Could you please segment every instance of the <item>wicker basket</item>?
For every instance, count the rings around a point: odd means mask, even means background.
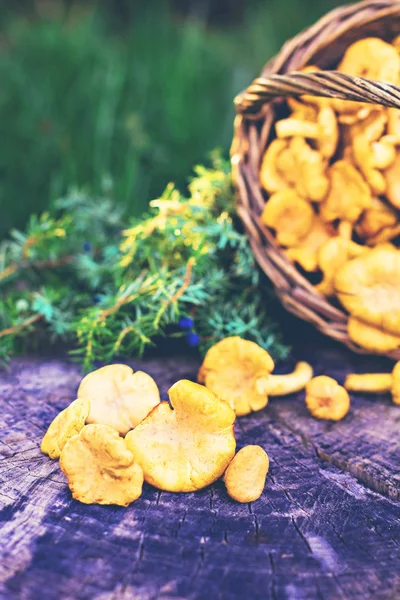
[[[400,0],[368,1],[334,9],[313,26],[286,43],[279,54],[265,66],[261,76],[234,100],[237,112],[231,154],[232,166],[235,184],[238,192],[238,213],[247,231],[254,254],[259,265],[272,282],[281,301],[287,310],[302,319],[311,323],[324,334],[344,344],[356,352],[368,353],[351,342],[347,332],[347,314],[316,292],[310,283],[284,254],[272,235],[259,219],[266,201],[259,182],[260,163],[265,149],[271,138],[276,111],[285,97],[307,94],[365,102],[400,108],[400,89],[391,85],[348,76],[334,71],[323,71],[309,74],[296,72],[307,64],[314,64],[324,69],[331,69],[337,65],[347,46],[359,39],[369,36],[375,36],[390,42],[400,31]],[[392,359],[400,360],[400,349],[387,355]]]

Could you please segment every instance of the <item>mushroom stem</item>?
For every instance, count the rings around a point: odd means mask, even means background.
[[[304,389],[306,385],[313,377],[313,369],[307,362],[299,362],[292,373],[280,375],[271,375],[262,382],[262,393],[273,396],[282,396],[294,393]]]
[[[345,390],[356,392],[371,392],[369,393],[387,392],[391,391],[393,378],[391,374],[378,373],[374,374],[368,374],[351,374],[347,376],[344,384]]]
[[[349,221],[341,221],[338,227],[339,238],[340,237],[346,240],[351,240],[352,236],[353,228],[353,224]]]

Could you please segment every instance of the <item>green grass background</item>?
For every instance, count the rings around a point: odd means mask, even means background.
[[[85,186],[94,191],[108,182],[113,182],[112,195],[128,214],[141,214],[149,200],[160,194],[171,179],[183,187],[194,163],[205,160],[208,152],[216,146],[228,151],[232,134],[233,96],[245,87],[286,40],[340,2],[331,0],[269,0],[248,2],[242,18],[234,24],[210,24],[206,10],[176,12],[165,2],[154,0],[134,4],[136,9],[121,22],[113,18],[112,3],[64,3],[51,0],[27,3],[0,2],[0,238],[12,227],[23,227],[30,213],[43,211],[70,186]]]

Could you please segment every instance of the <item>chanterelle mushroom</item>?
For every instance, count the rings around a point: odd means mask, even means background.
[[[365,254],[348,262],[340,268],[335,277],[334,286],[338,297],[341,303],[352,316],[394,335],[400,335],[400,251],[389,244],[385,244],[372,249]]]
[[[318,260],[319,251],[323,244],[333,237],[334,234],[332,228],[316,215],[313,220],[313,223],[311,228],[307,235],[299,241],[297,245],[288,248],[286,251],[287,256],[292,260],[297,263],[305,270],[309,272],[317,271],[319,263]]]
[[[270,375],[263,386],[263,391],[270,396],[282,396],[292,394],[304,389],[306,385],[313,377],[313,370],[310,364],[306,362],[298,362],[293,372],[286,374]]]
[[[67,478],[74,499],[87,504],[113,504],[126,506],[141,496],[143,481],[143,474],[142,470],[135,460],[125,441],[113,428],[103,425],[87,425],[75,436],[70,439],[63,448],[60,459],[60,466]]]
[[[200,385],[186,380],[182,380],[173,385],[169,391],[169,395],[172,407],[166,402],[161,402],[148,416],[145,420],[126,436],[126,442],[143,470],[145,480],[160,489],[173,492],[191,492],[209,485],[221,476],[234,456],[236,444],[233,429],[235,414],[228,404],[214,395],[211,391]]]
[[[350,400],[347,391],[332,378],[327,376],[318,376],[311,380],[306,387],[306,405],[310,413],[315,417],[319,419],[338,421],[342,419],[347,413],[350,407]]]
[[[87,375],[82,381],[78,390],[78,397],[84,397],[90,400],[90,412],[87,419],[87,423],[109,425],[124,436],[128,431],[140,423],[160,401],[160,397],[158,387],[150,375],[140,371],[134,372],[129,366],[121,364],[113,364],[101,368]]]
[[[390,352],[400,347],[400,336],[399,336],[385,332],[378,328],[368,324],[354,317],[349,316],[347,325],[348,333],[351,340],[361,347],[369,351],[377,354]]]
[[[311,229],[314,216],[312,206],[292,189],[286,189],[272,195],[267,202],[261,216],[262,222],[276,231],[276,237],[279,244],[285,246],[292,246],[297,244]]]
[[[273,193],[289,187],[288,183],[277,169],[277,158],[282,151],[287,148],[287,140],[277,139],[270,143],[263,157],[263,158],[260,170],[260,181],[263,188],[269,193]]]
[[[90,410],[90,403],[87,399],[79,398],[71,403],[68,407],[59,413],[51,423],[41,443],[41,451],[46,454],[52,459],[59,458],[62,450],[69,439],[79,433],[84,426]]]
[[[268,398],[263,389],[274,367],[274,363],[268,352],[253,342],[245,340],[235,336],[226,338],[217,343],[208,350],[198,375],[198,382],[202,383],[219,397],[229,403],[238,416],[245,415],[251,412],[260,410],[268,404]]]
[[[323,275],[323,280],[315,287],[319,292],[326,296],[333,296],[335,292],[334,285],[335,276],[339,269],[351,259],[368,252],[367,248],[357,244],[351,240],[340,237],[334,237],[323,244],[320,248],[318,254],[318,263]]]
[[[261,495],[263,491],[269,467],[269,458],[266,452],[259,445],[249,445],[244,447],[237,453],[228,467],[224,475],[224,480],[229,496],[235,500],[242,503],[252,502],[258,499]]]
[[[346,389],[353,392],[383,393],[388,392],[392,392],[392,399],[395,404],[400,405],[400,360],[395,365],[391,374],[389,373],[350,374],[347,376],[344,384]]]

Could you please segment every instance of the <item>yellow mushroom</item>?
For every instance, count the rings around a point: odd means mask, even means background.
[[[150,375],[140,371],[134,373],[131,367],[121,364],[113,364],[101,368],[88,374],[82,381],[78,390],[78,397],[88,398],[90,402],[90,412],[86,422],[93,424],[102,424],[111,426],[123,436],[132,428],[139,424],[160,401],[160,397],[158,387]]]
[[[355,42],[348,47],[337,69],[342,72],[349,75],[389,83],[396,85],[398,81],[400,69],[400,58],[395,48],[389,44],[378,38],[368,37]],[[343,100],[334,100],[335,109],[341,112],[354,112],[362,107],[362,103],[352,103],[353,106],[347,106],[349,103]]]
[[[374,236],[371,236],[368,241],[368,245],[374,246],[384,244],[385,242],[389,242],[400,235],[400,222],[396,225],[391,227],[387,227],[383,229]]]
[[[291,246],[295,245],[311,230],[314,214],[312,206],[305,200],[298,195],[294,190],[287,189],[276,193],[271,196],[266,204],[261,217],[262,222],[276,231],[276,237],[279,244],[283,246]]]
[[[330,222],[339,219],[353,223],[355,223],[363,211],[371,207],[372,203],[371,191],[359,172],[350,164],[343,160],[339,160],[330,167],[328,172],[330,181],[330,187],[329,192],[325,200],[320,204],[320,214],[323,220]]]
[[[212,483],[222,476],[235,454],[236,443],[233,428],[235,413],[225,401],[221,400],[205,387],[189,381],[183,380],[174,384],[169,391],[171,406],[166,402],[162,402],[147,416],[145,420],[126,436],[125,441],[143,470],[145,480],[159,489],[174,492],[190,492],[198,490]]]
[[[372,167],[381,170],[387,169],[394,161],[396,156],[396,149],[392,139],[388,136],[383,136],[381,139],[371,144],[372,156]]]
[[[393,401],[396,405],[400,405],[400,360],[395,365],[391,373],[349,374],[346,378],[344,386],[347,390],[352,392],[375,393],[382,393],[391,392]]]
[[[277,170],[277,159],[281,152],[287,148],[287,141],[282,139],[276,139],[271,142],[264,154],[260,169],[260,181],[262,186],[267,192],[272,193],[282,190],[288,187],[288,183],[282,174]]]
[[[347,391],[332,378],[327,376],[318,376],[313,379],[307,384],[306,391],[306,405],[310,413],[315,417],[319,419],[338,421],[342,419],[348,412],[350,407],[350,400]]]
[[[87,425],[75,436],[68,441],[61,452],[60,461],[60,466],[67,479],[73,498],[87,504],[112,504],[127,506],[141,496],[143,481],[143,473],[132,453],[128,448],[124,439],[111,427],[104,425]]]
[[[318,254],[319,250],[324,243],[333,237],[334,233],[333,229],[320,218],[319,216],[315,215],[311,229],[305,237],[301,239],[297,245],[288,248],[285,252],[289,258],[300,265],[306,272],[314,272],[318,270]]]
[[[306,362],[299,362],[292,373],[286,374],[270,375],[268,379],[267,378],[262,386],[262,391],[269,396],[283,396],[295,393],[304,389],[313,376],[313,370],[310,364]]]
[[[378,354],[383,354],[394,350],[400,347],[400,336],[399,336],[385,332],[378,328],[365,323],[359,319],[350,316],[347,324],[347,328],[350,339],[359,346],[371,352]]]
[[[341,303],[351,315],[367,323],[394,335],[400,335],[400,251],[388,244],[373,248],[362,255],[348,262],[340,268],[335,277],[334,286],[337,296]]]
[[[294,186],[298,194],[309,201],[320,202],[324,199],[328,191],[329,185],[329,181],[326,175],[326,163],[324,158],[320,152],[311,148],[302,137],[294,137],[290,140],[288,148],[282,151],[277,158],[276,163],[277,168],[287,182]]]
[[[394,210],[380,199],[373,197],[372,200],[371,207],[363,212],[363,213],[355,228],[357,235],[369,245],[375,245],[374,241],[370,244],[369,240],[378,234],[387,227],[393,227],[397,222],[397,216]]]
[[[384,171],[384,175],[386,182],[386,196],[389,201],[395,208],[400,209],[400,152],[397,152],[393,163]]]
[[[266,452],[258,445],[249,445],[242,448],[234,457],[224,474],[224,482],[229,496],[238,502],[245,503],[252,502],[258,499],[261,495],[263,491],[269,467],[269,458]]]
[[[360,256],[368,251],[368,249],[355,243],[351,240],[340,237],[334,237],[323,244],[318,253],[318,261],[319,267],[323,274],[323,278],[321,282],[315,286],[320,293],[326,296],[333,296],[335,293],[334,282],[336,274],[340,268],[350,260],[356,257]]]
[[[318,138],[319,132],[318,124],[313,122],[308,122],[299,118],[290,117],[276,122],[275,127],[277,138],[287,138],[297,136],[312,139]]]
[[[84,426],[90,410],[90,403],[87,399],[79,398],[74,401],[65,409],[57,415],[50,425],[41,443],[41,451],[52,459],[59,458],[62,450],[69,439],[79,433]]]
[[[400,113],[399,109],[395,108],[386,108],[387,116],[387,131],[388,135],[392,136],[396,142],[396,143],[400,143]]]
[[[339,129],[336,116],[334,110],[329,104],[325,106],[322,106],[318,114],[318,148],[323,158],[330,159],[335,153],[337,148],[339,137]]]
[[[226,338],[217,343],[208,350],[198,374],[198,382],[203,384],[220,398],[228,403],[235,411],[238,416],[245,415],[262,409],[268,404],[268,398],[264,391],[264,387],[274,367],[274,363],[268,352],[253,342],[235,336]]]
[[[296,98],[288,98],[287,103],[289,107],[292,111],[292,117],[305,121],[312,122],[316,122],[317,118],[317,108],[300,100]]]

